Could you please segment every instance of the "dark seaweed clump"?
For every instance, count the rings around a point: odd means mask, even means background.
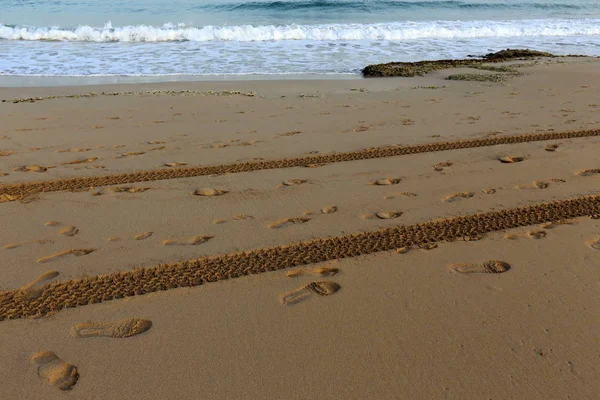
[[[452,59],[428,61],[410,62],[394,62],[383,64],[376,64],[365,67],[362,72],[365,77],[407,77],[422,76],[429,72],[451,68],[470,67],[478,67],[485,63],[492,63],[529,59],[537,57],[557,57],[550,53],[537,51],[528,49],[506,49],[494,53],[490,53],[480,58],[474,59],[462,59],[456,60]]]

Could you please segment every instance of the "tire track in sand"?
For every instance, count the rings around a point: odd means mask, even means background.
[[[466,140],[451,142],[439,142],[412,146],[384,147],[357,151],[264,161],[193,167],[176,169],[164,169],[91,177],[70,178],[66,179],[12,184],[0,186],[0,202],[19,200],[31,195],[42,192],[71,191],[80,191],[95,187],[99,187],[144,182],[184,178],[217,174],[249,172],[262,170],[297,167],[306,167],[317,164],[324,164],[389,157],[413,154],[509,144],[600,136],[600,129],[520,135]]]
[[[565,200],[438,220],[407,226],[400,226],[369,232],[363,232],[342,236],[317,239],[293,244],[202,258],[134,270],[55,283],[50,283],[42,287],[38,296],[30,299],[22,296],[20,289],[0,293],[0,320],[47,315],[64,309],[181,287],[196,286],[211,282],[305,265],[385,251],[412,246],[427,246],[442,241],[479,237],[491,232],[585,216],[594,216],[600,214],[600,196],[588,196]]]

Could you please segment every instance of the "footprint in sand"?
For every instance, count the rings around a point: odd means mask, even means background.
[[[108,192],[117,193],[141,193],[151,189],[147,187],[145,187],[120,186],[122,187],[108,187],[104,188],[104,191]]]
[[[153,232],[141,232],[143,233],[139,233],[134,236],[134,240],[143,240],[148,238],[153,235]]]
[[[253,219],[255,218],[249,215],[241,214],[233,217],[232,216],[232,220],[244,220]],[[222,224],[227,222],[229,220],[225,219],[217,219],[213,221],[213,224]]]
[[[89,148],[70,148],[72,149],[62,150],[56,150],[57,153],[76,152],[86,152],[92,150]]]
[[[469,198],[473,197],[475,193],[473,192],[461,192],[459,193],[455,193],[447,196],[442,199],[442,201],[447,202],[452,202],[459,199],[465,198]]]
[[[578,176],[590,176],[600,174],[600,169],[584,169],[586,170],[581,170],[576,172],[575,174]]]
[[[34,244],[32,243],[41,244],[45,244],[54,243],[54,241],[48,239],[45,239],[41,240],[34,240],[34,241],[18,243],[8,244],[4,246],[4,249],[13,249],[29,244]]]
[[[76,337],[81,338],[96,337],[101,336],[113,338],[125,338],[138,335],[147,331],[152,327],[152,323],[150,320],[135,318],[126,318],[119,321],[104,323],[97,323],[89,322],[77,324],[73,328],[73,332]]]
[[[585,243],[591,248],[595,250],[600,250],[600,237],[599,237],[594,240],[592,240]]]
[[[73,386],[77,383],[79,376],[77,369],[74,365],[64,361],[53,352],[48,351],[37,353],[32,355],[31,360],[33,364],[37,366],[37,372],[39,377],[45,381],[61,390],[71,390]]]
[[[516,156],[499,156],[498,159],[500,161],[503,163],[515,163],[522,162],[525,158],[526,157]]]
[[[73,226],[67,225],[65,225],[59,222],[54,221],[50,221],[43,224],[47,227],[61,227],[58,232],[60,235],[67,236],[72,236],[76,235],[79,231],[79,229]]]
[[[306,183],[307,181],[308,180],[300,179],[293,179],[291,180],[285,181],[280,184],[277,186],[278,188],[291,186],[295,186]]]
[[[447,162],[442,162],[436,163],[433,167],[434,170],[437,171],[443,171],[444,169],[444,168],[452,166],[453,164],[452,162],[446,161]]]
[[[380,219],[393,219],[397,218],[403,214],[402,212],[398,211],[392,211],[388,212],[379,212],[375,213],[375,216]]]
[[[13,168],[13,171],[19,172],[33,172],[42,173],[47,171],[48,167],[41,166],[37,165],[24,165],[26,166],[22,166]]]
[[[383,197],[386,200],[390,199],[394,199],[402,196],[403,197],[416,197],[417,195],[416,193],[408,192],[402,192],[402,193],[391,195],[387,195]]]
[[[244,214],[240,214],[233,217],[234,220],[242,220],[253,219],[255,218],[249,215]]]
[[[403,213],[399,211],[390,211],[386,212],[383,212],[369,213],[361,215],[361,219],[369,220],[372,219],[393,219],[398,217],[402,215]]]
[[[540,226],[544,229],[551,229],[564,225],[573,225],[579,223],[575,220],[571,220],[565,219],[564,220],[560,220],[546,223]]]
[[[453,264],[448,267],[455,272],[462,273],[492,273],[494,274],[503,273],[509,270],[512,267],[507,263],[502,261],[492,260],[479,263],[471,263]]]
[[[163,165],[167,167],[173,167],[184,166],[188,164],[184,162],[170,162],[168,163],[164,163]]]
[[[549,182],[541,181],[535,181],[530,185],[519,185],[515,186],[515,188],[520,189],[545,189],[549,187],[550,183]]]
[[[61,163],[61,165],[74,165],[78,164],[91,163],[99,159],[97,158],[99,157],[88,157],[90,158],[79,159],[67,162]]]
[[[51,262],[57,259],[67,255],[82,256],[87,255],[97,250],[93,248],[88,248],[86,249],[72,249],[59,252],[43,257],[37,259],[36,261],[39,263],[44,263]]]
[[[280,299],[282,303],[288,305],[295,304],[308,298],[313,294],[316,294],[320,296],[328,296],[334,294],[342,288],[338,283],[329,281],[318,281],[316,282],[311,282],[308,284],[292,291],[280,295]]]
[[[537,231],[531,231],[527,233],[528,236],[533,239],[541,239],[547,236],[547,234],[545,231],[541,230]]]
[[[45,287],[48,283],[59,275],[59,271],[48,271],[41,275],[33,281],[26,284],[17,290],[15,296],[17,300],[24,301],[28,301],[33,300],[39,297],[42,293]]]
[[[327,206],[321,209],[321,213],[325,214],[329,214],[334,213],[338,210],[338,207],[336,206]]]
[[[147,152],[141,151],[137,151],[139,152],[131,152],[123,153],[113,158],[117,159],[124,158],[129,156],[133,156],[142,155],[146,153]]]
[[[165,240],[163,241],[163,245],[167,246],[178,245],[196,245],[204,243],[208,241],[213,238],[215,237],[213,236],[196,236],[186,239],[173,239]]]
[[[328,277],[333,276],[339,273],[339,268],[329,267],[318,267],[320,268],[315,268],[297,269],[289,271],[286,274],[287,277],[296,277],[309,275],[311,276],[315,276]]]
[[[395,185],[401,182],[401,178],[384,178],[386,179],[381,179],[368,183],[371,185],[383,186],[390,185]]]
[[[559,144],[547,144],[544,148],[546,151],[553,152],[559,147]]]
[[[496,193],[496,189],[492,188],[486,188],[488,189],[484,189],[481,191],[485,194],[494,194]]]
[[[268,228],[274,229],[293,224],[298,224],[305,223],[311,220],[310,218],[298,217],[293,217],[277,221],[267,226],[270,227]]]
[[[230,192],[229,191],[216,189],[212,188],[201,188],[190,193],[191,195],[200,196],[210,197],[213,196],[220,196]]]

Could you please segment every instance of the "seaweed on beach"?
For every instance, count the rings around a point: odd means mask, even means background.
[[[407,77],[422,76],[432,71],[454,68],[473,68],[494,70],[484,64],[497,63],[518,60],[527,60],[539,57],[557,57],[550,53],[526,49],[507,49],[493,53],[489,53],[479,58],[461,59],[452,59],[412,62],[394,62],[383,64],[376,64],[365,67],[362,72],[365,77]]]
[[[502,82],[506,80],[510,75],[500,74],[489,74],[467,73],[463,73],[461,74],[454,74],[450,75],[445,78],[447,80],[471,81],[484,82]]]

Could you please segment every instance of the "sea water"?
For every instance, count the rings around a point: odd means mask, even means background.
[[[315,0],[255,0],[0,0],[0,76],[113,76],[162,77],[166,80],[179,76],[290,75],[358,74],[365,65],[381,62],[464,57],[468,55],[480,55],[506,48],[530,48],[561,54],[600,55],[600,0],[594,0]]]

